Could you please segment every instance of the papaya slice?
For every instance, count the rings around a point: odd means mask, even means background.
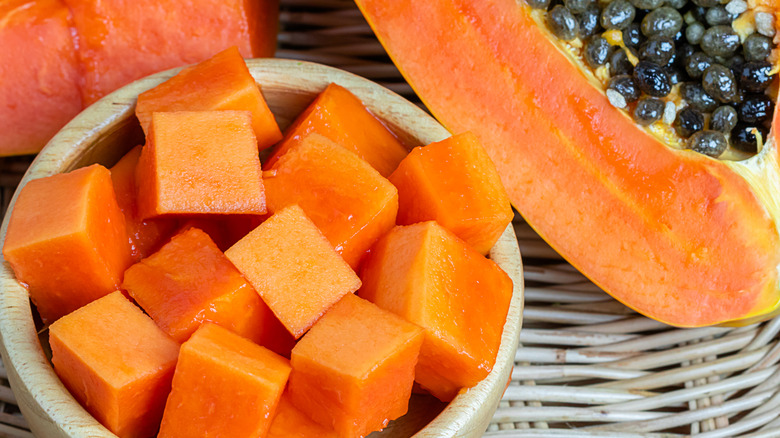
[[[72,25],[69,11],[60,0],[8,0],[0,4],[0,88],[0,145],[0,156],[30,154],[38,152],[54,134],[82,109],[81,94],[79,90],[79,66],[75,47],[69,30]]]
[[[224,48],[236,45],[245,58],[274,56],[278,21],[278,0],[260,1],[233,0],[227,1],[216,0],[170,1],[145,0],[131,3],[115,0],[96,2],[89,0],[63,0],[73,14],[74,32],[78,42],[77,51],[83,74],[81,88],[84,104],[90,104],[106,94],[135,80],[156,72],[179,66],[203,61]]]
[[[358,5],[393,60],[432,113],[452,132],[473,131],[495,163],[513,205],[549,244],[605,291],[632,308],[652,318],[678,326],[702,326],[730,322],[751,322],[774,315],[780,303],[778,272],[780,265],[780,204],[776,195],[780,186],[776,132],[770,132],[758,153],[744,160],[718,160],[691,151],[669,147],[661,136],[651,134],[610,103],[602,86],[556,40],[528,4],[511,0],[445,0],[433,2],[357,0]]]

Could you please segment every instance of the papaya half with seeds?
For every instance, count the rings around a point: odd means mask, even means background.
[[[772,317],[780,306],[780,230],[780,178],[776,130],[771,130],[757,154],[740,161],[721,160],[671,146],[635,123],[627,113],[612,106],[593,74],[560,45],[522,0],[472,0],[398,1],[356,0],[362,12],[396,65],[433,114],[452,132],[471,131],[477,135],[495,163],[515,207],[553,248],[612,296],[641,313],[668,324],[689,327],[727,323],[742,324]]]

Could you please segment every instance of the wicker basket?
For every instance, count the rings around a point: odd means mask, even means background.
[[[677,329],[640,316],[603,293],[550,248],[519,216],[514,223],[525,266],[526,295],[525,319],[511,384],[485,435],[515,437],[597,437],[612,436],[674,437],[692,435],[703,437],[780,437],[780,337],[780,319],[740,328]],[[308,60],[336,66],[376,81],[414,101],[419,102],[389,59],[351,0],[281,0],[282,7],[279,57]],[[4,372],[0,366],[0,437],[29,437],[24,419],[18,412]],[[0,159],[0,202],[4,208],[32,157]]]

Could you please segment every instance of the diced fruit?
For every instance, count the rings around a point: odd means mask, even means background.
[[[171,79],[139,95],[136,107],[136,114],[144,131],[148,134],[153,112],[225,110],[239,110],[250,111],[252,115],[252,124],[260,151],[281,140],[282,134],[257,84],[251,75],[241,55],[236,47],[232,47],[207,60],[184,69]]]
[[[296,339],[301,337],[330,307],[345,295],[354,293],[360,286],[360,280],[298,205],[294,205],[277,212],[224,253],[251,284],[287,329]]]
[[[317,422],[335,429],[340,437],[361,437],[385,427],[389,421],[404,415],[407,411],[414,377],[414,371],[423,336],[420,328],[350,293],[331,308],[298,343],[293,350],[291,360],[293,370],[290,376],[289,391],[294,405]]]
[[[398,209],[398,192],[391,183],[357,155],[319,134],[311,134],[296,142],[269,170],[263,173],[269,212],[274,212],[294,204],[298,204],[352,268],[356,269],[366,252],[377,240],[394,226]]]
[[[474,386],[488,374],[494,365],[513,290],[513,282],[495,263],[479,254],[454,235],[433,221],[407,226],[398,226],[378,242],[365,262],[361,275],[364,283],[359,295],[425,329],[425,338],[416,371],[416,381],[440,400],[449,401],[463,388]]]
[[[261,176],[260,164],[249,111],[184,111],[167,113],[153,113],[151,131],[141,155],[136,174],[138,189],[138,207],[142,219],[165,214],[195,214],[202,213],[225,214],[262,214],[266,213],[264,192]]]
[[[173,380],[172,390],[168,399],[160,428],[159,438],[193,438],[210,437],[253,438],[265,436],[290,374],[289,361],[268,350],[221,327],[208,323],[202,326],[182,345]]]
[[[466,132],[426,146],[413,149],[389,178],[398,189],[399,202],[398,225],[408,225],[433,219],[465,241],[481,254],[487,254],[513,218],[510,202],[493,163],[474,135]]]
[[[0,156],[37,153],[61,127],[81,110],[82,104],[79,88],[79,65],[70,31],[71,22],[68,9],[58,0],[4,0],[0,6],[0,97]]]
[[[122,286],[167,334],[179,342],[184,342],[203,323],[208,321],[224,327],[261,345],[265,345],[265,341],[276,342],[279,336],[290,337],[259,296],[218,248],[207,234],[196,228],[189,228],[174,237],[157,252],[130,267],[126,272]]]
[[[21,190],[10,217],[2,255],[9,262],[18,280],[26,284],[44,322],[50,323],[88,303],[117,289],[121,283],[124,270],[131,264],[130,249],[124,217],[117,203],[109,170],[99,165],[93,165],[70,172],[30,181]]]
[[[323,135],[360,156],[385,177],[389,176],[408,152],[395,136],[373,115],[365,107],[361,101],[348,90],[336,84],[330,84],[295,121],[285,132],[284,138],[273,150],[273,154],[267,161],[264,168],[268,169],[296,143],[313,132]]]
[[[90,104],[106,94],[135,80],[156,72],[205,60],[221,49],[235,45],[244,57],[270,57],[275,53],[278,13],[278,0],[191,0],[187,1],[159,0],[142,0],[131,2],[120,0],[64,0],[72,12],[76,36],[78,40],[78,53],[83,69],[83,82],[82,91],[84,102]]]
[[[121,292],[115,291],[62,318],[49,327],[49,337],[55,371],[72,394],[96,419],[121,438],[147,438],[154,435],[157,431],[170,388],[180,346],[159,329],[150,318],[123,296]]]
[[[337,438],[338,436],[333,430],[317,423],[293,405],[290,399],[289,393],[285,392],[282,396],[268,432],[267,438]]]
[[[135,181],[136,167],[140,157],[142,146],[137,146],[122,157],[110,170],[117,202],[124,215],[133,258],[137,261],[147,256],[158,249],[165,239],[171,235],[176,225],[176,220],[165,218],[142,220],[139,216],[137,206],[137,193]]]

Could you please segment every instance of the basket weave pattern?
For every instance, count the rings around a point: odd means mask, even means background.
[[[780,437],[780,346],[778,342],[780,319],[740,328],[677,329],[642,317],[606,295],[552,250],[519,216],[514,223],[524,263],[526,286],[524,324],[511,383],[485,436],[528,437],[594,437],[611,436],[634,437],[674,437],[690,435],[701,437]],[[351,0],[281,0],[281,24],[279,57],[306,60],[339,67],[379,83],[413,101],[419,101],[392,63]],[[8,385],[6,371],[0,363],[0,437],[31,437]],[[0,217],[5,210],[16,186],[33,157],[0,158]]]

